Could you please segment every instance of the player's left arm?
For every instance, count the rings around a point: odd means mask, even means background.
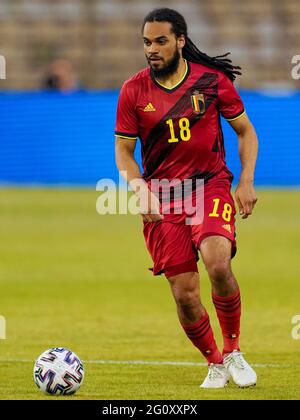
[[[258,139],[254,128],[246,114],[243,114],[241,117],[229,122],[236,133],[238,137],[238,149],[242,167],[239,182],[235,192],[235,198],[239,208],[239,212],[243,219],[246,219],[252,212],[257,201],[256,193],[254,187],[254,173],[258,150]]]

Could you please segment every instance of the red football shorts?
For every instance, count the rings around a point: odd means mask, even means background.
[[[235,227],[235,216],[236,212],[234,202],[230,192],[230,184],[226,182],[219,182],[212,185],[210,184],[205,185],[204,192],[204,216],[202,224],[192,225],[186,224],[184,220],[177,222],[175,217],[175,223],[169,216],[160,222],[144,222],[144,235],[147,247],[154,263],[153,274],[158,275],[163,273],[168,277],[187,272],[198,272],[197,264],[198,256],[198,252],[202,240],[209,236],[218,235],[228,238],[232,244],[232,258],[236,252]]]

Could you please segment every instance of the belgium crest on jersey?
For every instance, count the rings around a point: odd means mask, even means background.
[[[205,113],[205,102],[204,95],[200,93],[198,92],[200,91],[195,90],[191,96],[192,107],[193,107],[195,113],[202,115]]]

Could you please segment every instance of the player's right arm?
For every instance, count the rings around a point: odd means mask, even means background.
[[[139,166],[134,157],[134,152],[136,144],[136,139],[123,138],[119,136],[116,136],[116,143],[115,150],[117,167],[121,174],[129,184],[135,194],[139,197],[141,213],[144,221],[151,222],[155,222],[163,219],[163,217],[160,213],[160,208],[159,201],[155,195],[151,193],[146,182],[143,179],[140,172]]]
[[[140,205],[140,210],[144,221],[153,222],[161,220],[163,217],[160,213],[159,201],[155,195],[151,193],[146,182],[142,178],[138,164],[134,157],[134,152],[139,131],[139,127],[136,109],[136,101],[139,87],[133,82],[125,82],[121,90],[118,101],[115,133],[116,137],[116,163],[119,170],[139,199]]]
[[[116,136],[116,147],[115,145],[116,162],[118,169],[122,174],[125,178],[129,184],[136,179],[142,179],[139,167],[134,157],[134,153],[136,145],[136,139],[129,140],[125,138],[119,137],[121,136]]]
[[[125,82],[121,90],[118,101],[115,133],[116,137],[116,144],[115,149],[117,166],[121,174],[126,180],[139,199],[140,205],[140,211],[144,221],[153,222],[161,220],[163,217],[160,213],[159,201],[156,196],[152,194],[147,184],[142,177],[139,166],[134,157],[134,152],[139,130],[136,108],[136,100],[138,93],[138,86],[133,82],[129,83]]]

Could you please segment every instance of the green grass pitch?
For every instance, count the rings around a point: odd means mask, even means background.
[[[209,391],[198,388],[207,372],[206,366],[187,365],[99,363],[104,361],[185,362],[202,363],[202,357],[187,339],[178,324],[175,308],[166,280],[162,277],[154,278],[147,269],[151,264],[141,233],[141,220],[139,216],[98,216],[95,206],[98,195],[97,191],[78,189],[2,189],[0,212],[1,237],[0,242],[0,315],[5,316],[7,324],[7,340],[0,340],[0,399],[47,399],[36,387],[32,378],[33,363],[39,354],[50,347],[59,346],[69,347],[85,361],[85,382],[73,399],[122,399],[126,400],[147,399],[300,399],[300,340],[292,339],[292,317],[300,313],[300,270],[299,266],[300,244],[300,191],[258,191],[259,200],[253,216],[246,220],[237,220],[238,240],[238,253],[232,264],[242,290],[243,310],[241,344],[248,361],[256,366],[258,384],[255,388],[241,390],[230,384],[226,389]],[[210,314],[218,343],[222,340],[210,298],[209,280],[200,262],[202,299]]]

